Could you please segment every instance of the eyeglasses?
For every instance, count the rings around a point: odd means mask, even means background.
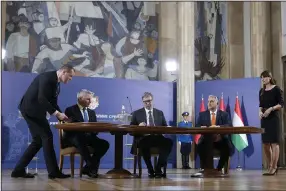
[[[142,102],[147,103],[149,103],[153,101],[151,100],[145,100]]]

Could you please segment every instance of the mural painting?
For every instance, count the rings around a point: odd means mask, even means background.
[[[8,71],[39,73],[56,70],[68,63],[75,67],[77,75],[91,77],[116,78],[146,80],[158,80],[158,16],[147,16],[142,13],[144,2],[32,2],[24,1],[18,2],[7,2],[6,21],[4,70]]]
[[[196,81],[203,80],[211,80],[220,79],[221,71],[224,66],[225,62],[227,36],[226,35],[226,9],[227,7],[226,2],[221,2],[212,1],[208,2],[196,2],[196,14],[195,16],[196,20],[195,43],[195,77]]]

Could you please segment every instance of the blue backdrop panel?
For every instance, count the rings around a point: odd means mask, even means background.
[[[68,85],[61,85],[61,92],[58,101],[60,108],[64,111],[66,107],[73,105],[77,102],[76,93],[82,89],[88,89],[94,92],[99,98],[99,106],[95,110],[98,117],[98,121],[114,122],[114,116],[121,112],[121,106],[125,105],[127,112],[131,112],[127,96],[130,98],[133,110],[143,107],[141,97],[145,91],[151,92],[154,96],[154,106],[164,112],[167,122],[171,125],[175,123],[174,113],[175,109],[174,102],[174,89],[176,84],[164,82],[148,81],[128,80],[112,79],[79,77],[75,77]],[[37,75],[26,73],[18,73],[2,72],[2,79],[4,83],[2,85],[2,140],[2,168],[13,168],[25,149],[27,148],[28,138],[31,140],[25,120],[19,118],[17,107],[22,96],[33,79]],[[114,136],[107,133],[100,133],[99,137],[106,139],[110,144],[110,148],[108,152],[101,161],[101,168],[113,168],[114,156]],[[54,136],[54,144],[57,157],[59,152],[59,143],[58,130],[51,126]],[[173,150],[169,160],[169,166],[174,166],[176,163],[176,149],[174,144]],[[45,168],[42,148],[38,155],[38,168]],[[130,146],[124,145],[124,158],[134,157],[130,154]],[[133,160],[125,159],[124,164],[125,168],[133,168]],[[124,144],[132,144],[133,137],[129,136],[125,136],[124,140]],[[64,167],[69,167],[69,158],[65,157]],[[53,116],[49,121],[52,123],[58,121]],[[34,168],[36,164],[34,161],[28,166]],[[77,159],[76,167],[78,167],[79,160]],[[169,136],[175,141],[175,136]]]
[[[241,110],[243,116],[244,126],[251,126],[260,127],[260,122],[258,114],[259,108],[259,100],[260,78],[247,78],[245,79],[223,80],[208,81],[202,82],[197,82],[195,86],[195,95],[196,103],[195,107],[196,115],[196,120],[200,110],[200,106],[202,95],[203,95],[205,103],[205,107],[207,110],[207,101],[208,95],[216,95],[220,99],[222,92],[224,98],[224,102],[230,112],[231,120],[232,120],[234,109],[236,96],[238,96],[240,102]],[[262,169],[262,151],[261,134],[250,134],[252,135],[247,135],[249,146],[242,151],[238,154],[237,150],[231,159],[231,163],[230,167],[235,168],[239,165],[246,169]],[[199,166],[199,158],[197,155],[196,160],[196,168],[200,167]]]

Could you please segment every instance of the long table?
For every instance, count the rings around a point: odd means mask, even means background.
[[[77,123],[68,123],[58,124],[54,126],[58,129],[62,129],[66,131],[77,131],[110,133],[115,136],[115,153],[114,168],[108,171],[104,176],[106,178],[135,178],[138,176],[132,174],[127,170],[123,168],[123,136],[127,134],[135,135],[138,134],[259,134],[264,132],[264,129],[249,126],[239,127],[217,127],[213,128],[207,127],[199,127],[187,128],[177,127],[155,126],[145,126],[123,125],[110,123],[94,122],[81,122]],[[205,169],[204,176],[216,176],[215,172],[213,168],[213,160],[212,151],[208,156],[208,164]],[[213,147],[210,144],[209,147]]]

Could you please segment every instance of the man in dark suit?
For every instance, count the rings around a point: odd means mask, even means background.
[[[220,151],[220,158],[219,162],[217,166],[217,170],[221,172],[222,169],[226,162],[227,162],[233,147],[228,135],[225,135],[217,134],[215,135],[205,135],[201,136],[198,143],[198,148],[197,146],[199,157],[200,155],[201,167],[203,170],[206,165],[207,161],[206,162],[207,155],[210,151],[208,150],[207,145],[211,140],[213,143],[214,148]],[[222,111],[217,108],[218,106],[218,99],[216,96],[210,95],[208,98],[208,110],[203,112],[200,112],[199,115],[196,126],[199,127],[207,127],[214,128],[218,126],[232,126],[232,124],[230,120],[227,112]]]
[[[78,149],[86,164],[83,169],[82,173],[89,176],[89,177],[96,178],[98,177],[98,171],[100,160],[105,154],[109,148],[109,143],[105,140],[101,139],[97,137],[97,133],[78,132],[68,131],[64,131],[64,145],[68,145],[70,143]],[[71,122],[97,122],[95,111],[88,108],[91,103],[93,97],[93,93],[87,90],[81,90],[77,96],[78,100],[78,104],[66,108],[65,113],[67,115]],[[89,151],[88,146],[92,147],[94,151],[93,155],[91,156]]]
[[[32,82],[28,88],[21,101],[19,105],[19,109],[23,117],[26,121],[28,125],[30,132],[32,136],[32,141],[21,158],[12,172],[11,177],[18,178],[16,177],[33,178],[34,175],[25,172],[25,169],[30,162],[40,149],[43,147],[44,156],[47,168],[49,178],[66,178],[71,176],[69,175],[62,174],[59,170],[53,144],[53,135],[46,117],[47,113],[56,116],[59,120],[63,121],[68,120],[67,116],[63,113],[61,111],[57,103],[57,99],[60,92],[60,82],[65,84],[69,82],[75,74],[75,70],[71,66],[65,65],[57,71],[53,71],[39,74]]]
[[[137,150],[136,145],[141,149],[142,155],[145,162],[147,166],[149,175],[150,178],[157,177],[165,177],[166,175],[162,173],[161,168],[167,164],[167,159],[171,151],[173,144],[172,140],[161,135],[143,135],[135,136],[133,141],[131,153],[136,155]],[[167,124],[163,112],[153,107],[153,96],[150,92],[145,92],[142,99],[144,106],[143,108],[133,112],[131,121],[131,125],[148,126],[167,126]],[[158,162],[154,171],[151,161],[150,149],[153,147],[158,147],[160,152]]]

